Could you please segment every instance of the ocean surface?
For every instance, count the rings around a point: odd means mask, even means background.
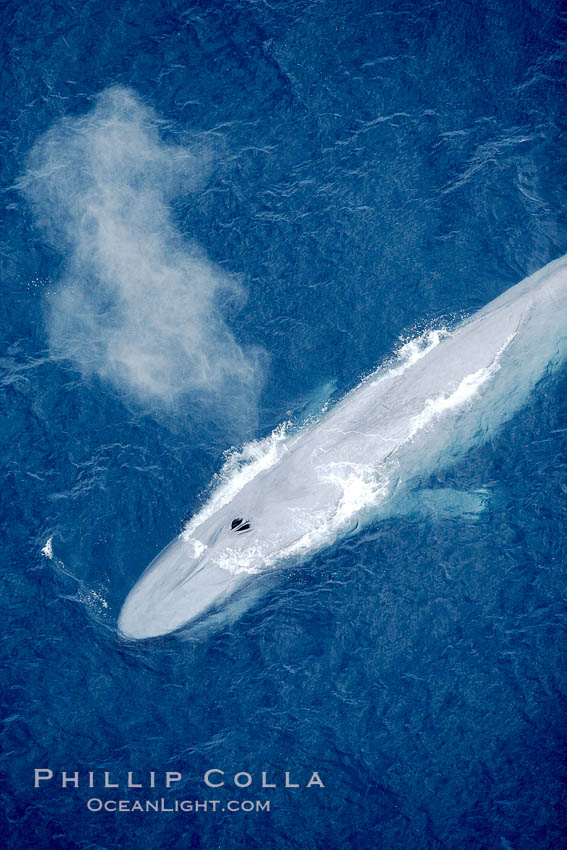
[[[567,16],[560,0],[369,3],[241,0],[206,3],[26,0],[1,4],[1,325],[2,589],[2,847],[11,848],[290,850],[544,850],[566,847],[566,777],[567,371],[542,379],[526,406],[496,437],[441,474],[436,484],[468,490],[490,487],[497,495],[478,519],[390,518],[272,575],[246,609],[205,634],[182,633],[137,643],[120,638],[116,625],[122,602],[144,569],[203,503],[222,468],[229,477],[283,421],[295,425],[343,395],[408,340],[478,309],[512,285],[567,251]],[[220,801],[216,811],[90,811],[92,800]],[[208,789],[202,777],[210,768],[225,771],[226,786]],[[61,787],[61,771],[79,772],[79,787]],[[270,802],[270,811],[242,811],[244,800]],[[53,778],[34,789],[34,769],[53,770]],[[251,786],[236,788],[232,776],[250,773]],[[165,771],[183,775],[167,790]],[[324,784],[305,787],[315,770]]]

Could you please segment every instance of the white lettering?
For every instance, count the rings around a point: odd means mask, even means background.
[[[73,784],[73,787],[78,788],[79,786],[79,772],[77,771],[70,775],[68,775],[64,770],[61,775],[61,787],[66,788],[69,783]]]
[[[111,783],[110,780],[110,773],[105,771],[104,776],[105,777],[104,786],[106,788],[117,788],[119,787],[118,783]]]
[[[224,771],[217,769],[210,769],[205,773],[204,778],[204,782],[210,787],[219,787],[224,786],[224,779],[217,783],[210,781],[211,774],[218,774],[224,777]]]
[[[262,788],[275,788],[277,784],[268,783],[267,778],[267,774],[266,772],[262,772]]]
[[[324,788],[325,786],[317,772],[313,772],[311,778],[307,784],[307,788],[311,787],[314,785]]]
[[[288,788],[300,788],[299,784],[295,784],[290,782],[290,773],[286,771],[285,776],[285,787]]]
[[[143,787],[141,783],[134,783],[132,778],[134,773],[129,771],[128,774],[128,782],[127,787],[130,788],[141,788]]]
[[[34,769],[34,787],[38,789],[40,781],[47,781],[53,779],[53,772],[49,769]]]
[[[252,781],[252,777],[249,773],[243,772],[238,772],[234,777],[234,782],[237,787],[243,788],[251,785]],[[245,777],[244,781],[240,781],[239,777]]]
[[[169,772],[169,771],[165,773],[166,779],[166,788],[170,788],[173,782],[179,782],[182,778],[182,774],[178,772]]]

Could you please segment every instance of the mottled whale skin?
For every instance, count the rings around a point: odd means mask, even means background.
[[[184,531],[155,558],[126,598],[119,617],[119,630],[125,638],[143,639],[170,633],[224,602],[254,574],[310,554],[371,519],[431,509],[449,515],[471,515],[480,509],[478,493],[420,489],[419,481],[451,465],[473,447],[487,440],[524,405],[536,382],[564,361],[567,351],[567,254],[514,286],[449,332],[430,332],[397,359],[372,374],[317,421],[282,439],[273,457],[257,463],[246,477],[212,496]],[[250,523],[250,529],[231,528],[234,518]]]

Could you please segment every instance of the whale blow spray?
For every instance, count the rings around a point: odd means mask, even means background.
[[[182,233],[172,214],[170,203],[175,196],[190,196],[203,187],[211,168],[211,146],[201,138],[184,144],[163,139],[165,124],[132,90],[117,86],[104,90],[96,99],[94,109],[82,116],[64,118],[37,140],[29,155],[25,174],[18,183],[47,239],[65,256],[62,276],[48,297],[48,333],[52,357],[70,361],[84,376],[97,375],[146,408],[175,410],[179,403],[189,401],[211,409],[216,417],[225,416],[233,426],[236,419],[246,426],[255,419],[256,402],[263,382],[264,353],[258,348],[240,346],[223,316],[222,303],[228,298],[245,301],[241,284],[208,259],[197,243]]]

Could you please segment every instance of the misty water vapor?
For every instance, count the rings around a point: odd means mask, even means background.
[[[247,417],[254,411],[262,380],[262,350],[240,346],[222,313],[222,302],[228,294],[242,298],[241,285],[208,259],[197,244],[180,233],[168,206],[173,197],[200,189],[209,173],[211,156],[203,144],[182,145],[165,142],[158,117],[130,90],[116,86],[100,94],[92,111],[81,117],[64,118],[40,138],[29,155],[26,172],[19,184],[48,240],[65,256],[64,273],[49,301],[48,328],[51,355],[71,360],[85,376],[95,373],[150,409],[175,407],[182,399],[208,406],[233,418]]]

